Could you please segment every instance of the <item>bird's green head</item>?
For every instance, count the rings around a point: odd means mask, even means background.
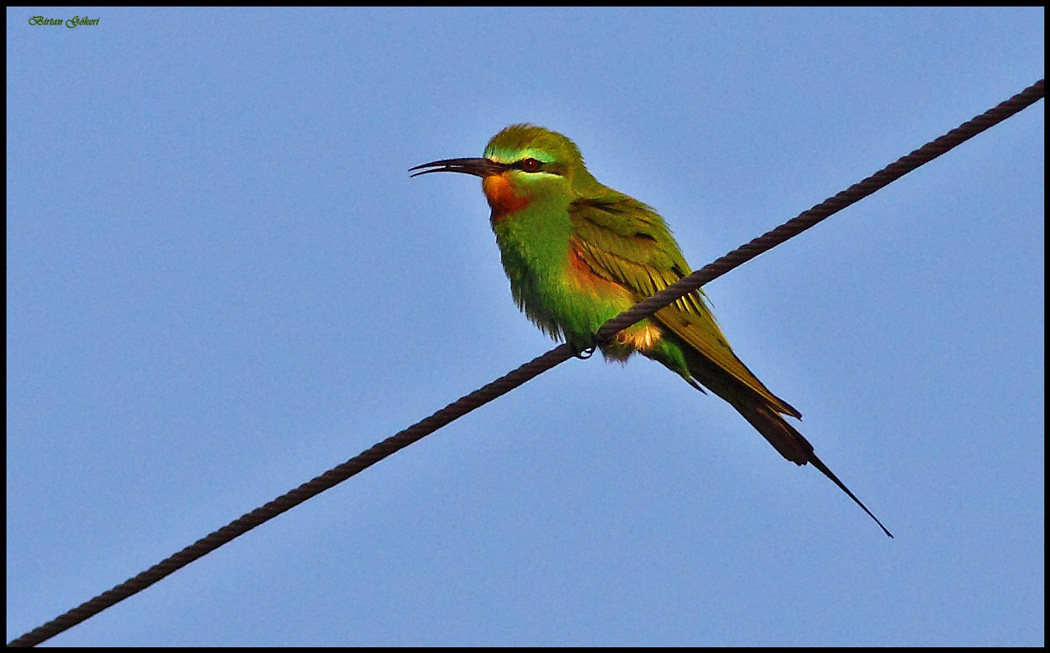
[[[482,177],[484,192],[493,211],[493,218],[499,218],[539,201],[563,201],[567,203],[585,194],[588,189],[601,186],[587,171],[580,151],[570,139],[559,133],[529,124],[516,124],[503,129],[489,141],[482,158],[450,159],[436,161],[415,167],[416,175],[434,172],[460,172]]]

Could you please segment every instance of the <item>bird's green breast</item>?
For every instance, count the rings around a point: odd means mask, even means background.
[[[633,301],[627,289],[599,277],[581,260],[574,246],[573,229],[566,207],[545,206],[539,201],[513,213],[493,217],[492,226],[500,249],[502,262],[510,283],[514,299],[531,320],[552,337],[563,337],[569,342],[584,343],[603,323],[631,305]]]

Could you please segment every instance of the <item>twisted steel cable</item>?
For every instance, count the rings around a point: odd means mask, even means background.
[[[139,574],[10,642],[8,646],[34,646],[66,630],[142,590],[263,523],[319,494],[479,407],[493,400],[579,353],[567,344],[562,344],[507,374],[450,404],[426,418],[375,445],[371,448],[224,526]],[[1015,96],[896,161],[880,171],[689,275],[610,320],[594,335],[597,344],[606,343],[618,332],[703,285],[795,236],[833,214],[873,193],[911,171],[1029,106],[1044,97],[1044,81],[1040,80]]]
[[[866,197],[912,171],[1027,107],[1044,97],[1044,79],[1039,81],[1011,98],[897,160],[874,174],[842,191],[765,234],[758,237],[640,302],[604,324],[594,336],[597,343],[609,342],[615,334],[716,278],[810,228],[833,214]]]

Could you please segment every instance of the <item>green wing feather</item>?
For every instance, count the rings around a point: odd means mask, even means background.
[[[629,289],[641,300],[670,285],[690,273],[690,269],[662,218],[647,205],[610,189],[608,193],[595,197],[579,199],[570,204],[569,211],[574,230],[573,245],[583,261],[600,277]],[[686,296],[654,314],[655,320],[693,348],[705,359],[747,387],[766,401],[772,410],[800,418],[799,412],[768,390],[734,353],[706,304],[702,290]],[[720,388],[710,388],[721,395]]]

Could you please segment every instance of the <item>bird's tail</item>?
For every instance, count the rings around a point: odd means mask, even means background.
[[[832,481],[872,518],[889,537],[894,537],[880,521],[816,455],[811,444],[779,414],[763,403],[751,397],[740,398],[723,396],[739,413],[787,459],[799,465],[811,464]]]
[[[844,492],[875,521],[890,538],[894,537],[875,516],[815,454],[812,444],[784,419],[785,414],[800,418],[801,414],[789,404],[772,393],[740,362],[738,366],[746,372],[746,378],[752,379],[751,383],[746,382],[703,354],[684,340],[673,340],[676,349],[684,355],[687,369],[683,369],[678,359],[658,350],[643,353],[677,372],[691,385],[702,392],[706,388],[729,403],[785,458],[799,465],[812,464]]]
[[[814,449],[810,442],[793,427],[779,414],[765,404],[752,397],[734,397],[721,395],[785,458],[799,465],[806,465],[814,456]]]

